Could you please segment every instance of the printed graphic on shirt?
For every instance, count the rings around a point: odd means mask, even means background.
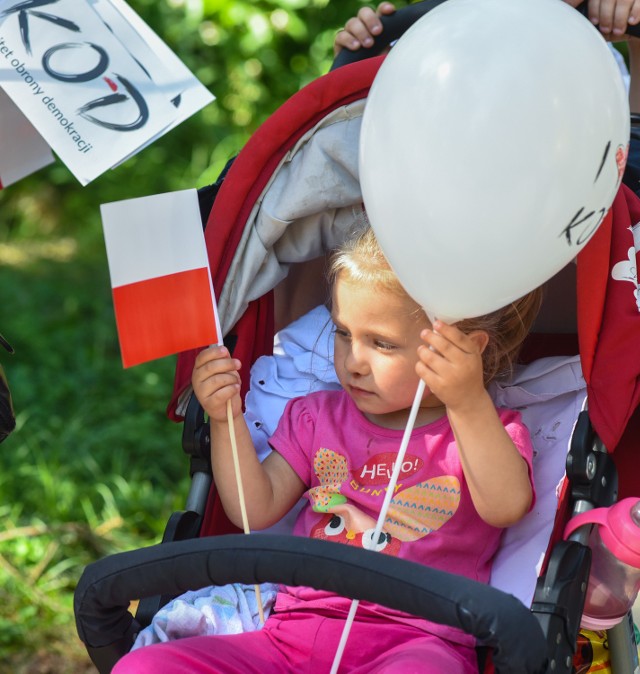
[[[420,457],[406,456],[400,471],[400,480],[396,486],[396,493],[391,501],[385,522],[385,528],[374,546],[372,539],[375,532],[376,520],[351,503],[341,491],[344,484],[352,489],[379,499],[381,506],[394,466],[395,455],[391,453],[382,453],[371,458],[361,467],[349,473],[347,459],[332,449],[320,448],[314,458],[314,471],[321,484],[306,492],[313,510],[323,514],[310,533],[312,537],[383,551],[387,554],[397,555],[402,541],[415,541],[438,529],[456,513],[460,499],[460,484],[455,476],[439,476],[404,489],[400,481],[415,474],[424,464]]]
[[[351,510],[342,513],[324,514],[311,530],[310,537],[346,544],[397,556],[401,546],[401,541],[384,530],[380,533],[377,544],[373,544],[376,525],[376,521],[353,506],[345,505],[343,507]]]
[[[402,540],[417,540],[442,527],[456,513],[460,499],[460,485],[458,479],[454,476],[440,476],[399,491],[392,499],[385,524],[390,532]]]
[[[341,485],[349,480],[348,462],[344,456],[330,449],[322,448],[316,452],[314,459],[314,471],[322,486],[311,488],[307,495],[315,512],[330,512],[335,505],[346,503],[346,498],[339,493]]]
[[[397,456],[395,453],[388,452],[377,454],[360,467],[352,472],[354,479],[360,483],[374,485],[384,485],[389,484],[391,478],[394,470]],[[405,458],[401,467],[399,475],[399,481],[406,479],[420,470],[425,462],[419,457],[405,455]]]

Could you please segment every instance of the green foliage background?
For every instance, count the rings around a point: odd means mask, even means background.
[[[18,423],[16,432],[0,447],[0,672],[70,672],[93,671],[74,632],[71,595],[85,564],[105,554],[157,542],[169,512],[182,507],[187,488],[187,464],[180,448],[180,427],[168,421],[163,413],[171,391],[174,361],[171,357],[124,371],[121,367],[99,211],[100,203],[204,185],[213,182],[228,159],[237,153],[261,122],[298,89],[329,70],[335,31],[364,4],[358,0],[129,0],[132,6],[218,99],[120,167],[82,188],[61,161],[0,192],[0,330],[16,348],[15,356],[0,355],[12,388]]]

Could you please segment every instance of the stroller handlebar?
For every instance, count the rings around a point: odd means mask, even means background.
[[[423,0],[400,9],[393,14],[379,17],[384,29],[379,36],[374,36],[374,44],[368,48],[363,48],[353,51],[344,48],[337,54],[332,65],[331,70],[381,54],[390,44],[400,38],[409,27],[425,14],[447,0]],[[628,25],[626,33],[630,36],[640,37],[640,25]],[[575,8],[584,16],[588,16],[588,3],[586,0]]]
[[[547,656],[545,637],[537,619],[518,599],[482,583],[386,555],[335,543],[299,537],[253,534],[249,537],[235,534],[168,543],[114,555],[93,563],[86,568],[76,590],[74,604],[78,634],[101,671],[108,671],[131,647],[138,626],[128,610],[130,600],[160,593],[173,595],[211,585],[224,585],[235,581],[248,584],[268,582],[311,586],[349,597],[370,601],[458,628],[477,637],[480,643],[493,648],[493,661],[497,672],[518,672],[534,674],[545,671]],[[104,659],[109,646],[115,644],[122,650],[109,660]]]

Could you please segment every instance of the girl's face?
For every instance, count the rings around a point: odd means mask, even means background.
[[[335,369],[341,384],[363,414],[379,426],[391,428],[404,428],[419,382],[415,369],[421,330],[431,326],[423,312],[416,312],[416,305],[409,299],[375,287],[365,287],[339,275],[334,285],[332,319],[335,326]],[[445,411],[439,400],[427,390],[416,422],[423,424],[443,416]]]

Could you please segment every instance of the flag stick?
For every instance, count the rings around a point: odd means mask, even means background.
[[[233,415],[232,413],[231,400],[227,400],[227,415],[234,467],[239,500],[244,533],[250,535],[250,530],[248,520],[240,467]],[[254,586],[259,617],[261,625],[265,623],[264,612],[259,584],[255,584]]]
[[[425,382],[420,379],[398,453],[396,458],[393,472],[389,483],[371,542],[373,546],[378,542],[396,486],[419,408],[425,389]],[[337,674],[338,669],[356,612],[359,601],[354,599],[352,602],[330,673]]]

